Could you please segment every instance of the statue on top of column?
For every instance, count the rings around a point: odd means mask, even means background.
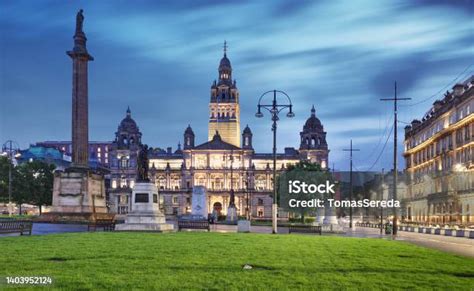
[[[83,11],[84,10],[80,9],[77,14],[76,19],[76,33],[82,32],[83,30],[83,22],[84,20]]]

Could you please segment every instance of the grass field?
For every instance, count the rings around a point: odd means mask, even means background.
[[[28,276],[39,275],[52,276],[55,280],[54,287],[69,289],[238,289],[339,289],[343,288],[372,289],[421,289],[470,290],[474,287],[474,260],[412,245],[407,243],[381,240],[321,236],[289,235],[198,233],[172,233],[166,234],[144,233],[112,233],[96,232],[53,235],[0,238],[0,276]],[[254,265],[252,270],[242,270],[244,264]]]

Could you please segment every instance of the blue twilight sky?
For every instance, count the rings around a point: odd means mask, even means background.
[[[111,140],[128,105],[143,134],[144,142],[154,147],[176,146],[182,140],[185,127],[190,123],[196,134],[197,143],[206,142],[210,84],[217,76],[217,67],[222,54],[223,41],[227,40],[229,47],[228,53],[241,95],[242,129],[249,124],[254,134],[254,144],[257,152],[271,152],[270,118],[258,119],[254,117],[257,100],[261,93],[275,88],[286,91],[293,100],[296,115],[294,119],[281,118],[278,131],[279,151],[288,146],[299,147],[299,134],[313,104],[326,130],[330,150],[330,165],[342,170],[348,168],[347,152],[342,151],[352,138],[356,147],[362,150],[354,156],[355,166],[359,171],[371,168],[382,149],[390,129],[392,104],[378,99],[393,96],[393,81],[398,80],[400,96],[414,98],[408,104],[428,99],[419,105],[400,107],[400,120],[406,122],[422,117],[434,100],[456,83],[474,72],[474,2],[470,0],[450,1],[280,1],[141,1],[32,1],[2,0],[0,7],[0,141],[11,139],[18,141],[22,147],[40,140],[70,140],[71,62],[65,51],[72,48],[76,12],[83,7],[85,16],[84,29],[88,38],[88,50],[96,58],[89,66],[89,116],[91,140]],[[390,168],[392,161],[391,139],[373,169]],[[402,141],[404,123],[399,124],[399,132]]]

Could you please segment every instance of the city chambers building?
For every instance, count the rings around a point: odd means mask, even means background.
[[[405,129],[405,148],[406,170],[408,181],[408,191],[405,200],[406,219],[413,222],[426,223],[455,224],[472,224],[474,220],[474,92],[474,75],[465,81],[454,86],[452,92],[447,92],[442,100],[435,101],[432,107],[421,120],[414,120]]]
[[[248,210],[253,218],[270,219],[271,215],[273,180],[272,179],[273,154],[255,153],[252,142],[253,133],[248,125],[241,132],[240,111],[240,97],[236,82],[232,77],[232,67],[225,50],[218,68],[218,81],[213,81],[210,92],[207,141],[201,144],[196,144],[195,134],[189,124],[184,130],[182,147],[180,143],[177,150],[152,148],[149,154],[150,179],[155,182],[160,192],[161,206],[167,216],[191,213],[192,190],[195,185],[204,186],[207,190],[209,212],[216,212],[221,215],[226,215],[230,200],[231,188],[235,194],[235,204],[239,215],[246,215]],[[136,176],[137,157],[141,144],[142,135],[128,108],[125,117],[120,123],[109,152],[110,168],[109,211],[122,215],[130,211],[130,197]],[[301,160],[307,160],[320,164],[323,168],[327,168],[329,151],[323,126],[317,117],[313,106],[300,134],[299,149],[285,148],[284,153],[277,153],[277,171],[283,171],[291,164],[295,164]]]

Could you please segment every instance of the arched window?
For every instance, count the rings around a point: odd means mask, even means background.
[[[128,168],[128,159],[126,157],[122,157],[120,161],[121,168]]]

